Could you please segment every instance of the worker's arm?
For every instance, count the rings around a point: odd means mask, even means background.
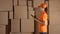
[[[39,23],[43,25],[45,25],[44,21],[40,21],[36,16],[35,18],[32,14],[31,16],[35,19],[34,20],[38,22],[36,23]]]

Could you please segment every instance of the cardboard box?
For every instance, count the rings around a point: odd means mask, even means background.
[[[32,7],[32,3],[33,5],[32,1],[28,1],[28,6],[31,7]]]
[[[0,24],[4,25],[8,25],[8,12],[0,12]]]
[[[12,10],[12,0],[0,0],[0,11],[3,11],[1,12],[6,11]]]
[[[11,22],[11,32],[20,32],[20,19],[12,19]]]
[[[32,13],[33,17],[35,12],[32,7],[29,7],[29,13],[30,17]]]
[[[22,18],[27,18],[27,6],[15,6],[15,10],[14,14],[15,16],[13,17],[19,19]]]
[[[27,6],[27,0],[19,0],[19,5],[23,6]]]
[[[6,34],[6,26],[4,25],[0,25],[0,34]]]
[[[34,22],[31,21],[33,20],[28,19],[24,18],[26,19],[22,19],[21,23],[22,21],[21,26],[21,32],[34,32]]]

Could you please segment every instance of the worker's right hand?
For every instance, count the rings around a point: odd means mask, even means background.
[[[39,24],[44,25],[45,25],[45,21],[44,21]]]

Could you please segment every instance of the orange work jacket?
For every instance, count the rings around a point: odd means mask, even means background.
[[[48,17],[46,12],[42,11],[41,13],[40,11],[40,15],[38,19],[41,20],[39,21],[44,21],[45,25],[43,25],[39,23],[38,24],[38,31],[41,32],[47,32],[47,27],[48,21]],[[41,22],[41,23],[42,23],[43,22]]]

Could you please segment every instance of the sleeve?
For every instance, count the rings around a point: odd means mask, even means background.
[[[41,21],[44,21],[44,16],[45,18],[44,12],[41,12],[39,18],[37,18]]]

